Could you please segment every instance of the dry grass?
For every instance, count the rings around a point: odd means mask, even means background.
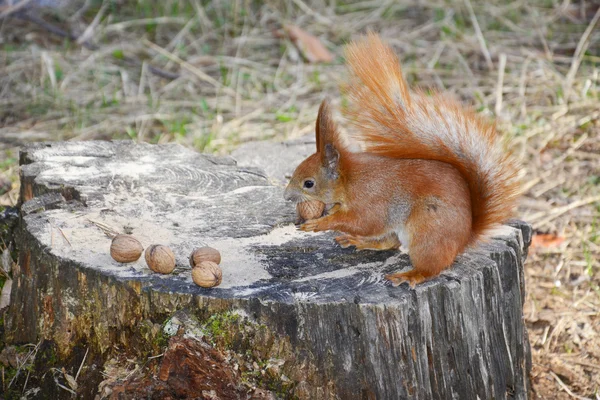
[[[343,2],[339,1],[166,1],[162,3],[138,0],[134,5],[116,0],[82,10],[43,15],[45,21],[84,36],[84,46],[61,39],[34,23],[11,18],[0,21],[0,149],[6,157],[0,163],[0,178],[13,180],[13,189],[3,195],[0,202],[13,205],[16,200],[16,146],[27,140],[101,139],[122,138],[153,142],[176,141],[203,151],[226,152],[240,143],[251,140],[292,138],[312,132],[318,103],[328,93],[337,105],[344,104],[338,88],[346,75],[341,57],[343,43],[368,29],[378,32],[394,46],[404,63],[405,74],[413,84],[450,91],[497,121],[499,128],[514,139],[514,150],[522,160],[526,191],[518,215],[533,224],[538,233],[556,234],[558,239],[532,249],[527,265],[528,296],[525,310],[534,358],[533,380],[537,398],[600,398],[600,94],[599,90],[600,32],[598,5],[591,1],[478,2],[466,0],[384,1]],[[292,23],[317,36],[338,58],[330,65],[307,64],[291,42],[277,34],[284,23]],[[152,72],[153,68],[179,75],[174,79],[165,79]]]

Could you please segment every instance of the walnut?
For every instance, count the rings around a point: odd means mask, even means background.
[[[296,205],[298,215],[304,220],[308,220],[315,219],[321,217],[324,211],[325,207],[325,203],[317,200],[312,200],[299,203]]]
[[[202,261],[192,269],[192,278],[195,284],[202,287],[209,288],[217,286],[221,283],[222,279],[222,273],[221,269],[215,262],[209,261]]]
[[[125,263],[133,262],[139,259],[144,249],[141,243],[137,239],[130,235],[120,234],[113,238],[110,248],[111,257],[118,262]]]
[[[219,265],[221,261],[221,256],[218,250],[207,246],[206,247],[196,248],[191,254],[189,259],[190,265],[192,268],[204,261],[211,261]]]
[[[169,274],[174,270],[175,266],[175,256],[173,252],[169,247],[161,245],[151,245],[146,249],[145,254],[145,259],[147,264],[152,271],[157,272],[163,274]]]

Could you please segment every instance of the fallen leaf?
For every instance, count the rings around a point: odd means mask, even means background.
[[[0,275],[1,275],[7,278],[10,278],[9,273],[11,272],[12,268],[12,258],[9,250],[5,249],[0,256]]]
[[[77,390],[78,386],[78,385],[74,377],[68,374],[64,371],[63,370],[63,374],[69,386],[75,391]]]
[[[12,280],[8,279],[10,280],[6,280],[2,289],[0,296],[0,310],[1,310],[10,305],[10,301],[12,285]]]
[[[18,354],[16,350],[15,346],[6,346],[0,353],[0,364],[1,364],[7,367],[15,368],[19,368],[19,361]]]
[[[309,63],[328,62],[333,61],[334,57],[332,53],[324,46],[318,38],[310,34],[298,27],[293,25],[285,25],[284,28],[290,39],[306,59]]]
[[[536,234],[532,236],[531,247],[532,249],[537,248],[554,248],[559,246],[565,241],[565,237],[554,234]]]

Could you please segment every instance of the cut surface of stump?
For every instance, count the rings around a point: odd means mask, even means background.
[[[527,398],[530,353],[522,313],[524,297],[523,265],[531,235],[530,227],[516,220],[502,229],[493,240],[459,257],[453,266],[437,278],[411,289],[405,284],[394,288],[382,276],[411,268],[406,253],[396,251],[374,252],[340,248],[334,241],[335,233],[304,233],[295,228],[295,206],[283,200],[284,181],[315,143],[298,142],[253,144],[235,151],[234,158],[199,154],[177,145],[152,145],[127,142],[67,142],[29,145],[21,152],[21,221],[17,229],[19,260],[15,268],[11,303],[6,321],[7,339],[12,343],[52,340],[66,358],[77,343],[92,347],[100,356],[108,354],[114,345],[135,346],[136,327],[145,321],[162,324],[170,314],[182,309],[205,318],[216,312],[234,311],[271,332],[271,339],[251,344],[267,358],[282,358],[282,373],[292,382],[288,394],[303,398],[408,398],[413,399]],[[171,247],[176,257],[176,268],[169,276],[151,272],[143,259],[122,265],[111,258],[108,232],[132,234],[145,248],[156,243]],[[221,253],[222,284],[215,288],[202,288],[193,283],[188,259],[194,248],[210,245]]]

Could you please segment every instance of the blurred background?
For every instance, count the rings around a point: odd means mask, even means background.
[[[412,85],[449,92],[497,123],[498,130],[512,140],[511,148],[522,163],[525,192],[517,216],[533,224],[535,234],[526,267],[527,297],[525,312],[533,354],[532,378],[536,399],[600,398],[600,5],[598,1],[541,0],[501,1],[450,0],[388,1],[293,0],[275,1],[226,0],[131,0],[0,0],[0,213],[18,202],[18,148],[29,141],[121,139],[153,143],[177,142],[201,152],[226,154],[247,141],[293,139],[312,133],[319,103],[327,95],[342,114],[347,101],[340,92],[346,77],[342,45],[370,29],[389,41],[403,62],[405,76]]]

